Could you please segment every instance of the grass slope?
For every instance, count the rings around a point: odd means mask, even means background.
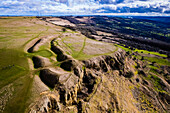
[[[31,96],[31,92],[30,92],[32,87],[33,77],[31,77],[32,71],[29,66],[28,61],[27,59],[34,55],[38,55],[46,57],[50,57],[52,55],[49,50],[43,49],[33,54],[29,54],[25,52],[24,51],[24,47],[32,40],[39,37],[46,36],[53,34],[59,34],[60,32],[61,31],[56,29],[62,29],[59,27],[57,27],[47,23],[43,21],[41,21],[34,17],[0,17],[0,102],[0,112],[4,111],[6,113],[23,113],[28,106],[30,101],[28,100]]]

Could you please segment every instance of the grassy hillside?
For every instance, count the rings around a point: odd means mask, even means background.
[[[84,111],[86,107],[91,112],[123,112],[125,109],[128,112],[136,112],[140,111],[145,112],[154,112],[164,110],[165,112],[167,108],[167,102],[169,95],[169,69],[170,63],[167,55],[157,51],[150,51],[144,48],[140,49],[132,46],[136,45],[131,41],[132,47],[124,44],[119,43],[122,39],[115,35],[104,31],[100,31],[92,33],[93,29],[83,28],[71,31],[67,25],[65,29],[57,25],[50,24],[50,19],[58,19],[56,18],[49,18],[45,21],[39,19],[34,17],[0,17],[0,112],[11,113],[21,113],[29,111],[27,110],[40,111],[46,111],[48,110],[52,112],[57,111],[56,107],[62,107],[57,110],[65,112],[77,112]],[[83,35],[82,29],[86,31],[84,34],[89,34],[97,37],[97,39],[90,39]],[[136,30],[132,27],[122,27],[121,29]],[[60,19],[59,23],[71,24]],[[111,39],[115,37],[115,41]],[[51,105],[46,105],[50,102]],[[159,101],[155,102],[158,98]],[[120,19],[119,21],[124,21]]]
[[[105,43],[89,39],[82,35],[78,32],[74,32],[68,29],[64,32],[62,31],[62,27],[56,26],[40,20],[34,17],[1,17],[0,20],[0,82],[0,98],[3,100],[0,100],[1,107],[0,108],[0,112],[4,111],[6,113],[12,112],[15,113],[21,113],[25,111],[25,110],[34,98],[35,93],[39,93],[34,86],[34,75],[38,72],[34,70],[32,66],[32,62],[28,62],[28,59],[30,59],[34,56],[40,56],[48,58],[55,66],[56,64],[53,59],[57,56],[50,50],[50,43],[46,42],[42,45],[39,48],[36,52],[30,53],[27,52],[28,46],[30,47],[35,41],[34,40],[41,38],[53,36],[53,38],[59,38],[56,42],[61,47],[70,55],[74,58],[79,60],[83,60],[91,58],[95,56],[104,55],[109,55],[115,52],[118,49],[112,44]]]
[[[24,51],[25,46],[32,40],[39,37],[46,36],[52,34],[58,34],[60,33],[59,26],[58,28],[47,23],[39,20],[33,17],[1,17],[0,20],[0,113],[3,109],[6,112],[20,113],[24,111],[26,106],[28,106],[28,99],[29,99],[31,95],[30,90],[32,86],[33,78],[31,75],[32,71],[29,66],[28,60],[32,55],[29,54]],[[43,50],[36,53],[36,54],[44,56],[49,56],[52,54],[45,50]]]

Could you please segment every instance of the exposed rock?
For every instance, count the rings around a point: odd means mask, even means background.
[[[96,57],[86,61],[84,61],[82,62],[86,65],[84,66],[90,69],[94,69],[98,71],[101,70],[104,72],[106,72],[111,69],[114,70],[118,69],[122,69],[123,64],[125,55],[126,54],[125,51],[119,51],[115,53],[114,57],[108,56],[107,55],[103,56]]]
[[[147,112],[164,111],[168,111],[169,94],[166,92],[170,92],[170,88],[169,83],[165,80],[158,76],[151,76],[151,80],[149,80],[147,72],[148,67],[146,67],[147,63],[138,59],[133,60],[133,58],[129,53],[119,49],[112,55],[103,55],[91,58],[87,60],[79,61],[75,59],[69,55],[56,43],[54,39],[51,43],[51,50],[57,55],[58,67],[53,66],[53,68],[49,65],[46,59],[42,57],[36,57],[38,56],[32,58],[35,68],[41,67],[40,74],[40,78],[42,82],[51,88],[53,88],[52,95],[48,92],[47,94],[42,96],[35,104],[31,109],[30,112],[47,112],[51,113],[60,112],[69,112],[74,111],[79,113],[92,112]],[[164,72],[168,73],[167,69],[163,66]],[[155,85],[159,85],[162,87],[155,89]],[[157,83],[151,83],[156,82]]]
[[[34,112],[39,113],[55,113],[61,110],[61,107],[58,101],[59,100],[57,96],[53,94],[47,94],[49,95],[44,95],[38,100],[40,101],[35,102],[38,104],[36,104],[32,107],[31,108],[29,112],[30,113],[36,113]]]

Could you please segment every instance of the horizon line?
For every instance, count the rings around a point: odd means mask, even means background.
[[[151,16],[155,17],[158,16],[156,17],[160,16],[169,17],[170,15],[170,14],[160,13],[101,13],[87,14],[80,14],[76,13],[78,14],[1,14],[0,16],[4,16],[2,17],[6,16],[10,16],[8,17],[12,16],[10,17],[15,16],[40,16],[38,17],[43,16]]]

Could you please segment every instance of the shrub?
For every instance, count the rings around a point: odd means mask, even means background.
[[[156,62],[154,61],[153,60],[151,65],[152,65],[153,67]]]
[[[66,32],[66,28],[62,28],[62,31],[65,32]]]
[[[143,70],[139,70],[138,73],[139,74],[143,74],[141,75],[147,76]]]
[[[124,76],[127,78],[130,78],[134,76],[134,73],[131,71],[127,72],[126,72]]]

